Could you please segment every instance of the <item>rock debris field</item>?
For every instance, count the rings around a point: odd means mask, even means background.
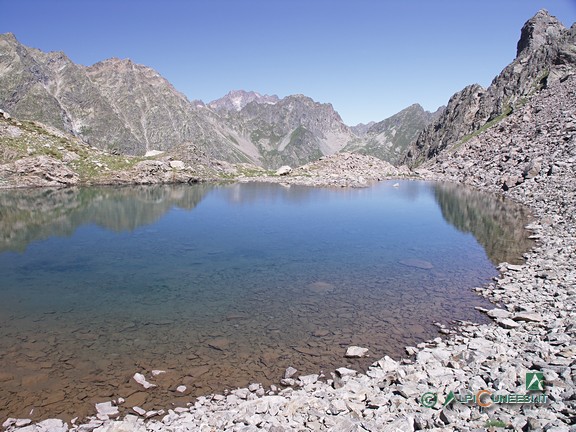
[[[190,407],[148,412],[133,407],[133,413],[119,420],[117,407],[123,400],[103,401],[94,408],[99,414],[80,423],[51,419],[35,424],[26,419],[8,419],[3,426],[9,432],[57,432],[71,430],[82,432],[145,431],[287,431],[296,430],[377,431],[449,430],[470,431],[501,427],[527,431],[575,431],[576,415],[576,390],[574,380],[576,365],[576,322],[574,318],[576,277],[576,79],[568,76],[530,99],[525,105],[487,131],[469,140],[452,153],[442,153],[418,172],[425,179],[460,182],[507,196],[530,207],[536,219],[529,227],[537,244],[525,257],[526,263],[519,265],[501,263],[501,276],[489,285],[475,289],[495,303],[493,309],[485,311],[494,321],[488,325],[461,322],[458,332],[407,349],[407,358],[395,360],[387,356],[373,363],[364,375],[346,367],[337,369],[323,380],[317,375],[300,376],[292,367],[286,370],[284,386],[267,389],[255,384],[220,395],[207,395],[190,402]],[[335,170],[320,177],[309,176],[310,184],[339,183]],[[490,401],[485,392],[476,403],[465,397],[483,390],[493,393]],[[289,184],[294,173],[290,173],[281,179]],[[353,185],[363,182],[357,177],[348,182]],[[501,400],[508,394],[507,404],[493,403]],[[362,355],[362,350],[353,350],[354,354]]]

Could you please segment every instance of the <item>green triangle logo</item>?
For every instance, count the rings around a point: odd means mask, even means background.
[[[453,391],[450,391],[446,398],[445,403],[444,401],[443,407],[445,407],[449,405],[455,399],[455,395],[454,395]]]
[[[526,391],[544,391],[544,374],[541,372],[526,372]]]

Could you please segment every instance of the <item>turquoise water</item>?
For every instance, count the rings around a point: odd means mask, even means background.
[[[473,307],[488,305],[470,290],[485,283],[497,274],[494,264],[505,259],[516,262],[527,246],[522,225],[527,219],[521,208],[493,197],[453,186],[408,181],[384,182],[367,189],[326,189],[257,184],[207,185],[17,191],[0,192],[0,298],[1,416],[27,414],[32,408],[34,416],[90,414],[94,403],[121,396],[148,409],[189,402],[192,396],[243,386],[251,382],[277,383],[286,367],[295,366],[302,374],[328,372],[345,364],[361,369],[373,360],[347,360],[342,355],[349,344],[368,347],[373,358],[403,355],[404,347],[438,335],[434,322],[451,325],[455,319],[483,320]],[[144,393],[130,377],[139,371],[159,386]],[[168,371],[153,380],[150,373],[154,368]],[[173,390],[182,383],[189,387],[183,396]]]

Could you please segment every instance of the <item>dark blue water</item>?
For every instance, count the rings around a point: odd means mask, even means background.
[[[245,385],[251,382],[277,383],[285,367],[294,366],[306,375],[348,364],[359,369],[370,362],[343,359],[344,350],[351,344],[368,347],[373,358],[402,355],[404,347],[438,335],[434,322],[450,325],[455,319],[482,320],[473,307],[487,304],[470,290],[497,275],[493,261],[519,259],[518,237],[525,238],[518,208],[489,196],[444,185],[408,181],[386,182],[364,189],[321,189],[260,184],[213,186],[205,185],[6,192],[0,194],[2,233],[0,244],[0,359],[2,366],[0,402],[2,416],[22,414],[33,408],[36,416],[87,414],[95,403],[118,396],[126,398],[142,389],[129,378],[138,371],[150,378],[152,368],[168,371],[154,380],[159,387],[133,396],[145,409],[189,401],[191,396]],[[175,387],[184,383],[189,388],[184,396],[174,392]]]

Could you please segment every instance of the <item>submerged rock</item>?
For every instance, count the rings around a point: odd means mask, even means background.
[[[352,346],[347,348],[345,355],[345,357],[352,358],[359,358],[366,357],[369,350],[370,349],[356,346]]]
[[[411,258],[407,259],[399,260],[399,263],[406,266],[428,270],[433,268],[434,267],[430,262],[423,260]]]

